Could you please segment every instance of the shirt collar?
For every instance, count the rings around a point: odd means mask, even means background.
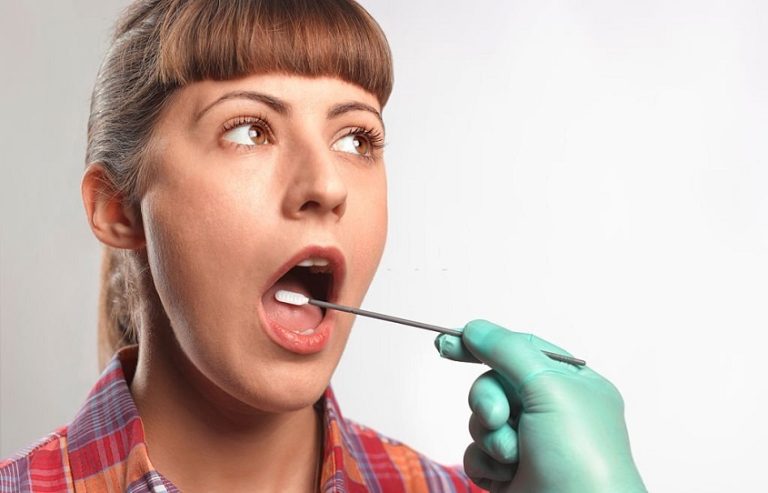
[[[71,471],[76,491],[121,491],[166,493],[178,490],[154,468],[149,459],[142,422],[129,388],[137,364],[138,346],[129,346],[118,351],[106,367],[90,392],[84,404],[69,427],[67,449]],[[322,491],[368,491],[377,488],[369,484],[365,468],[365,450],[354,432],[343,418],[330,385],[315,406],[322,413],[324,428],[323,458],[320,483]]]

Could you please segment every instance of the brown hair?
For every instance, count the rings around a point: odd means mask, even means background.
[[[364,9],[352,0],[137,0],[124,11],[116,25],[113,40],[99,71],[92,96],[85,163],[102,162],[112,188],[140,219],[139,202],[152,173],[151,140],[154,124],[174,90],[189,83],[208,79],[227,80],[258,73],[278,72],[308,76],[333,76],[358,85],[376,96],[382,107],[386,104],[393,85],[391,55],[385,36],[376,22]],[[118,250],[105,247],[102,259],[102,286],[99,301],[99,358],[101,367],[116,349],[138,341],[138,334],[147,310],[160,309],[148,267],[145,251]]]

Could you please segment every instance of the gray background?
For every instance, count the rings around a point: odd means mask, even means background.
[[[595,1],[537,0],[468,2],[373,0],[363,2],[384,27],[394,51],[397,83],[386,111],[391,210],[390,238],[381,267],[365,303],[366,308],[456,327],[473,318],[488,318],[515,330],[532,331],[573,351],[617,384],[624,394],[635,457],[651,491],[710,492],[754,490],[763,480],[768,408],[763,364],[768,292],[768,56],[768,9],[764,2],[735,0]],[[23,2],[3,0],[0,9],[0,196],[2,213],[0,255],[0,453],[3,457],[71,419],[97,376],[95,329],[99,247],[86,225],[79,194],[89,93],[113,22],[125,1],[68,0]],[[439,360],[429,333],[360,319],[333,383],[345,413],[444,462],[458,463],[468,441],[466,391],[483,368]]]

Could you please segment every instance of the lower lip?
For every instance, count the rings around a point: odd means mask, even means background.
[[[313,333],[308,335],[303,335],[287,329],[278,323],[267,318],[260,300],[258,301],[257,311],[262,324],[268,336],[279,346],[294,354],[308,355],[320,352],[324,349],[328,342],[336,319],[334,310],[326,310],[324,317]]]

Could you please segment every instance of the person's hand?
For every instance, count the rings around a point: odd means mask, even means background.
[[[479,486],[493,492],[528,493],[631,493],[647,491],[633,461],[623,413],[623,401],[617,389],[607,380],[587,367],[579,367],[549,359],[541,350],[570,355],[560,348],[529,334],[513,332],[485,320],[475,320],[465,325],[462,337],[441,335],[434,341],[442,357],[454,360],[483,362],[492,368],[475,381],[469,393],[469,404],[472,410],[469,428],[474,442],[467,448],[464,458],[465,473]]]

